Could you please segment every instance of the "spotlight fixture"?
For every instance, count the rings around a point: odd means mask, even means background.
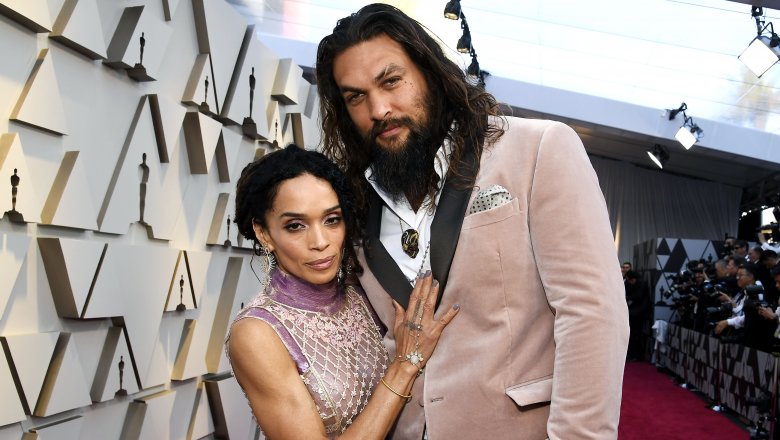
[[[459,39],[457,43],[457,51],[461,53],[470,53],[472,49],[470,31],[467,23],[464,18],[461,22],[461,27],[463,30],[463,34]]]
[[[756,23],[757,35],[743,52],[738,57],[745,65],[750,70],[759,78],[780,59],[780,37],[775,33],[771,22],[764,24],[763,13],[763,8],[754,5],[751,10],[751,16],[755,19]]]
[[[669,155],[667,151],[663,146],[659,144],[655,144],[651,150],[646,150],[649,157],[655,164],[658,168],[663,169],[663,165],[669,160]]]
[[[467,69],[466,73],[471,76],[478,76],[480,71],[479,63],[478,62],[475,53],[472,53],[472,60],[470,64]]]
[[[704,131],[694,123],[691,117],[686,117],[683,125],[679,129],[675,135],[675,137],[683,146],[686,150],[691,148],[698,141]]]
[[[686,111],[688,109],[687,104],[683,102],[678,109],[667,109],[669,120],[674,120],[678,114],[682,113],[684,122],[675,135],[675,137],[682,145],[686,150],[691,148],[700,139],[703,134],[703,130],[695,123],[691,117],[687,116]]]
[[[444,17],[453,20],[459,20],[461,13],[460,0],[449,0],[445,7],[444,12]]]

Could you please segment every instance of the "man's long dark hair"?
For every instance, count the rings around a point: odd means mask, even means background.
[[[316,77],[319,89],[323,136],[323,153],[338,164],[356,189],[357,203],[361,212],[366,207],[368,188],[364,173],[371,161],[371,154],[353,123],[333,75],[333,65],[335,57],[355,45],[381,35],[387,36],[402,46],[407,54],[424,76],[429,90],[430,106],[430,133],[436,149],[447,137],[451,140],[453,149],[447,178],[464,178],[463,182],[473,181],[474,176],[462,176],[457,174],[468,143],[474,144],[476,157],[480,158],[484,145],[496,141],[504,132],[500,126],[489,124],[487,115],[499,115],[499,107],[494,97],[482,88],[468,81],[463,70],[454,62],[446,57],[440,45],[425,29],[422,25],[395,7],[384,4],[372,4],[361,8],[358,12],[339,20],[331,35],[325,37],[319,44],[316,62]],[[438,186],[434,184],[427,191],[432,200]]]

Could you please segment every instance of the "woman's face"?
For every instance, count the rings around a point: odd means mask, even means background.
[[[334,280],[341,265],[345,235],[345,226],[340,205],[336,194],[329,182],[308,174],[304,174],[297,177],[283,181],[279,186],[277,195],[265,218],[267,228],[254,224],[255,233],[258,239],[274,252],[279,267],[286,272],[313,284],[324,284]]]

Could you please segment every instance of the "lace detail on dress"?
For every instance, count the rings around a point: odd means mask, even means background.
[[[290,293],[311,286],[288,275],[275,273],[267,295],[261,293],[243,310],[239,313],[234,322],[249,317],[263,320],[272,326],[285,344],[296,363],[301,377],[312,396],[329,436],[333,437],[343,432],[366,405],[372,391],[383,375],[389,361],[379,330],[363,297],[352,287],[348,287],[343,291],[339,288],[336,296],[330,296],[327,302],[312,301],[312,295],[305,295],[302,301],[295,300],[299,292]],[[322,290],[316,292],[320,298],[333,293]],[[281,292],[277,289],[283,286],[286,292]]]

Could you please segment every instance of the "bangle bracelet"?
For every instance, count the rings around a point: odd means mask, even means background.
[[[408,395],[404,395],[398,392],[389,386],[384,380],[384,378],[380,378],[380,382],[389,390],[396,395],[404,399],[405,399],[407,403],[412,397],[411,393]]]

